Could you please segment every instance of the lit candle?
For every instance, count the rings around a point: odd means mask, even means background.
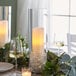
[[[4,20],[2,21],[0,21],[0,47],[1,47],[7,42],[8,38],[8,22]]]
[[[32,35],[32,46],[33,50],[36,50],[42,48],[44,45],[44,29],[42,28],[33,28]]]
[[[31,76],[31,71],[28,69],[22,69],[22,76]]]
[[[46,60],[46,53],[44,51],[44,29],[40,27],[36,27],[38,28],[33,28],[32,31],[32,51],[30,55],[30,66],[33,72],[40,73],[42,70],[41,69],[44,64],[45,64]]]

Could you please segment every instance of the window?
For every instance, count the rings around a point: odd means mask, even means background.
[[[67,33],[69,33],[76,34],[76,0],[52,0],[53,5],[52,10],[53,8],[52,14],[52,18],[53,22],[52,20],[53,32],[53,38],[52,41],[54,38],[54,42],[59,41],[63,41],[66,46],[67,44]]]
[[[67,45],[67,35],[66,37],[67,33],[72,33],[76,34],[76,29],[75,31],[76,23],[76,4],[75,6],[76,0],[53,0],[53,12],[52,17],[53,15],[52,19],[53,17],[53,31],[55,38],[56,41],[64,41]]]

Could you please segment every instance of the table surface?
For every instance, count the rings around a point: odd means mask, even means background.
[[[2,72],[1,71],[0,76],[22,76],[20,71],[10,70],[11,71]],[[32,76],[42,76],[39,74],[32,74]]]

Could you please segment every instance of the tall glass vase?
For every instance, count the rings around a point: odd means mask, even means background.
[[[43,50],[45,50],[46,36],[46,20],[44,19],[45,17],[44,12],[45,14],[45,9],[32,9],[30,10],[29,8],[29,13],[30,17],[29,15],[30,19],[30,23],[31,23],[33,24],[29,26],[33,26],[31,28],[31,46],[32,50],[31,48],[30,59],[30,67],[32,71],[32,72],[36,73],[40,73],[42,70],[42,68],[46,62],[47,56],[46,57],[46,52]]]

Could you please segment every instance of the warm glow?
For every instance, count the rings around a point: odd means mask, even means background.
[[[32,43],[33,47],[38,47],[43,46],[44,42],[44,29],[42,28],[33,28],[32,33]]]
[[[44,49],[44,29],[39,27],[35,28],[33,28],[32,31],[32,51],[30,55],[30,66],[32,70],[33,71],[37,73],[40,73],[42,71],[43,63],[45,64],[46,60],[46,55]]]
[[[1,47],[7,42],[8,38],[8,22],[4,20],[2,21],[0,21],[0,47]]]
[[[30,71],[26,69],[22,69],[22,76],[31,76],[31,71]]]

